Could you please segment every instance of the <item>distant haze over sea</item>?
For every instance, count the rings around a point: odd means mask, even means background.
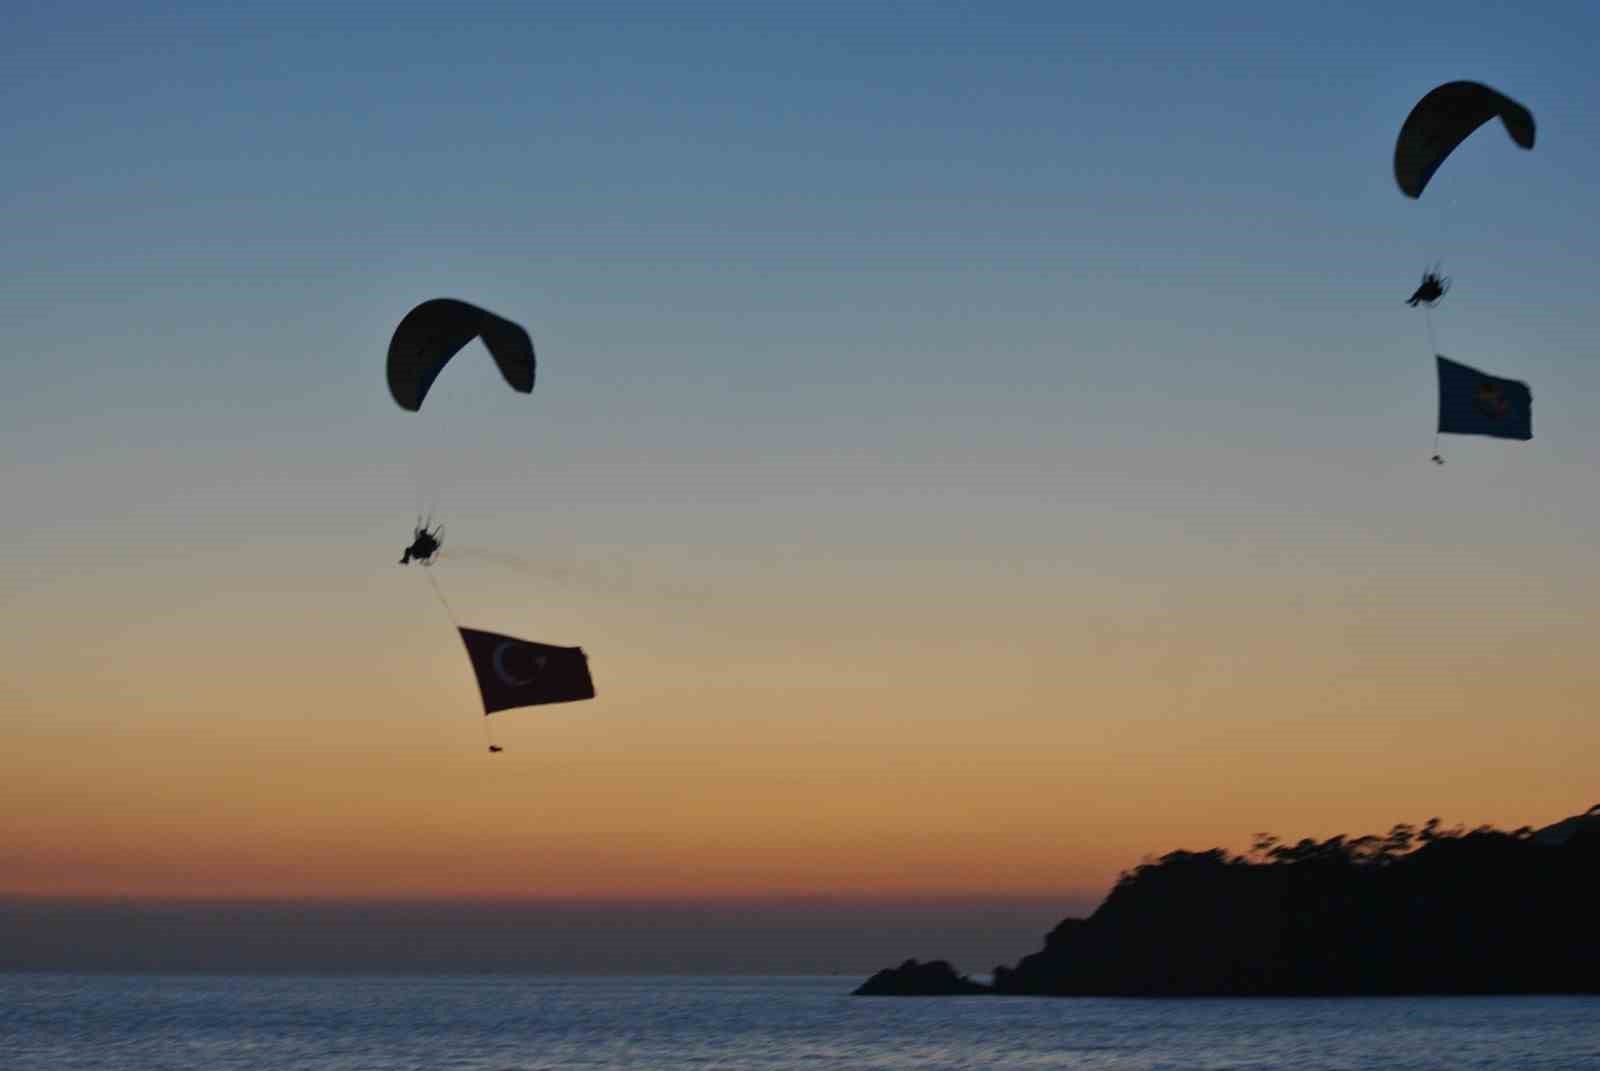
[[[453,902],[113,902],[0,900],[0,969],[158,972],[171,971],[313,972],[472,971],[551,973],[796,973],[864,975],[884,963],[933,950],[981,972],[1033,950],[1061,915],[1092,909],[1093,903],[1066,898],[1043,901],[853,902],[839,900],[555,903]]]

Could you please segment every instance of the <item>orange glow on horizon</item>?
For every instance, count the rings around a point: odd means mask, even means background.
[[[391,616],[304,617],[304,600],[262,601],[252,617],[224,601],[126,626],[108,646],[84,652],[70,642],[71,618],[41,627],[27,684],[7,693],[12,729],[0,766],[0,839],[9,849],[0,895],[188,897],[611,898],[832,895],[1098,899],[1121,871],[1174,848],[1244,850],[1258,831],[1290,838],[1382,832],[1396,822],[1543,824],[1585,809],[1594,790],[1585,760],[1600,743],[1588,698],[1599,692],[1583,646],[1560,642],[1577,624],[1511,634],[1418,624],[1401,606],[1323,610],[1235,584],[1230,598],[1130,610],[1125,588],[1080,584],[1071,615],[980,589],[918,593],[852,617],[813,592],[771,613],[754,601],[730,607],[677,614],[671,631],[638,609],[603,631],[562,604],[543,608],[563,629],[523,627],[508,613],[483,624],[557,642],[585,642],[600,695],[596,701],[497,714],[491,725],[506,753],[489,757],[460,645],[405,592]],[[953,603],[964,609],[954,621],[926,611]]]

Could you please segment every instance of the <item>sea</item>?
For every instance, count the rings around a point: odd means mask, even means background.
[[[1365,1071],[1600,1068],[1600,996],[1297,999],[852,998],[858,979],[839,977],[255,976],[0,974],[0,1068],[10,1071],[527,1071],[535,1069],[902,1069],[1092,1069],[1106,1071],[1259,1069]]]

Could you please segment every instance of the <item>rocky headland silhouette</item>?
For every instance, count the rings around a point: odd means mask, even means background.
[[[959,995],[987,994],[993,991],[990,987],[959,974],[948,961],[940,960],[922,962],[909,958],[896,968],[887,968],[876,973],[855,991],[855,995],[894,996]]]
[[[1600,805],[1543,829],[1442,828],[1437,817],[1420,826],[1397,824],[1387,834],[1285,842],[1262,834],[1248,853],[1174,851],[1125,873],[1089,918],[1066,918],[1048,934],[1042,949],[1011,966],[997,966],[988,987],[958,974],[947,962],[907,963],[878,973],[855,992],[859,995],[950,995],[954,992],[1062,996],[1211,996],[1596,993],[1600,984]]]

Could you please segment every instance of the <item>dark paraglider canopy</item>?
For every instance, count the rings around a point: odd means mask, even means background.
[[[1430,91],[1415,105],[1402,126],[1395,146],[1394,167],[1396,180],[1403,193],[1412,198],[1418,198],[1444,160],[1468,137],[1490,119],[1498,117],[1515,143],[1524,149],[1533,149],[1536,129],[1534,117],[1527,108],[1493,89],[1476,82],[1458,81],[1441,85]]]
[[[402,408],[416,412],[445,364],[475,338],[481,337],[509,386],[521,393],[533,391],[536,363],[532,339],[521,326],[469,303],[447,298],[435,298],[419,304],[406,315],[395,330],[388,350],[387,377],[392,396]]]

